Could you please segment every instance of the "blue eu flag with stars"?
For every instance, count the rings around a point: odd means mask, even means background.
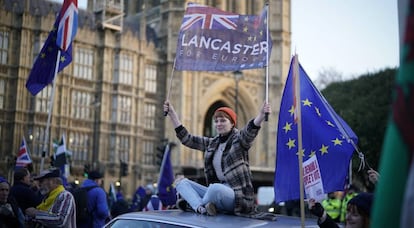
[[[280,202],[289,200],[300,199],[300,193],[298,156],[302,156],[304,162],[312,156],[316,156],[319,164],[324,191],[326,193],[344,189],[345,183],[349,168],[350,161],[354,148],[357,143],[357,136],[341,117],[337,115],[333,109],[314,85],[299,63],[300,91],[301,119],[302,127],[302,151],[298,151],[298,141],[297,124],[294,119],[295,113],[294,90],[294,78],[293,57],[282,98],[278,124],[275,178],[274,183],[275,201]]]
[[[57,18],[52,30],[49,34],[47,39],[44,44],[39,54],[36,59],[26,83],[26,87],[33,96],[34,96],[42,90],[49,84],[54,80],[55,74],[55,70],[57,59],[58,52],[59,48],[56,43],[57,35],[57,29],[59,21]],[[72,43],[66,51],[61,51],[61,55],[59,61],[58,72],[62,71],[72,60]]]
[[[159,198],[162,202],[164,206],[166,206],[175,205],[176,201],[176,190],[174,184],[174,180],[173,167],[171,161],[171,147],[169,143],[165,148],[165,151],[162,163],[160,170],[160,175],[158,183],[158,192]]]

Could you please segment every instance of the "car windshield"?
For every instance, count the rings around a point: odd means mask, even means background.
[[[173,228],[186,227],[188,226],[170,224],[157,222],[153,221],[132,220],[127,219],[119,219],[110,224],[106,225],[106,227],[117,228]]]

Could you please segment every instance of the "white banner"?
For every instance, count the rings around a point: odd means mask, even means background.
[[[319,202],[321,202],[324,198],[325,200],[325,196],[321,174],[316,156],[312,156],[312,157],[307,160],[308,161],[303,162],[303,177],[306,196],[307,199],[314,199]]]

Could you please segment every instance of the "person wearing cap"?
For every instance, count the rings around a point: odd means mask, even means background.
[[[374,198],[373,194],[371,193],[362,192],[355,196],[348,202],[347,209],[345,224],[345,228],[370,228],[370,220],[371,208]],[[319,227],[324,228],[335,228],[340,227],[325,211],[321,204],[317,202],[313,199],[309,199],[309,204],[310,212],[318,217],[318,223]]]
[[[9,195],[10,191],[10,185],[8,181],[3,177],[0,176],[0,227],[10,228],[19,227],[17,228],[24,227],[24,216],[16,201],[13,196]]]
[[[88,200],[87,204],[88,210],[92,215],[90,219],[87,223],[83,223],[78,224],[78,227],[99,227],[99,228],[104,226],[107,219],[109,218],[110,214],[105,190],[101,187],[103,182],[103,174],[99,171],[95,170],[88,173],[88,178],[82,184],[81,188],[90,188],[87,195],[88,196]]]
[[[10,193],[16,200],[19,206],[22,210],[24,212],[27,208],[31,207],[35,207],[41,203],[43,197],[32,189],[31,186],[31,176],[29,170],[25,168],[18,168],[14,173],[14,183],[11,189],[10,188]]]
[[[56,168],[52,168],[41,171],[39,175],[33,178],[39,181],[40,191],[46,196],[41,203],[36,208],[32,207],[26,209],[25,212],[30,221],[38,224],[43,227],[68,227],[66,228],[76,227],[75,214],[75,203],[73,195],[69,191],[65,190],[61,177],[60,169]]]
[[[176,135],[184,146],[204,152],[204,170],[206,177],[207,187],[199,184],[184,177],[177,178],[175,182],[177,192],[182,197],[177,202],[177,207],[185,211],[190,206],[195,212],[212,216],[216,215],[217,211],[221,213],[229,213],[241,216],[272,220],[276,219],[273,213],[258,212],[255,208],[254,191],[248,157],[248,152],[258,134],[261,124],[265,118],[266,113],[270,113],[271,109],[269,104],[265,102],[261,107],[257,116],[251,120],[240,130],[236,128],[237,116],[235,112],[229,107],[220,107],[215,111],[213,116],[215,127],[218,135],[214,137],[210,137],[196,136],[189,133],[187,129],[183,126],[174,108],[169,101],[165,101],[163,107],[164,112],[167,113],[175,129]]]

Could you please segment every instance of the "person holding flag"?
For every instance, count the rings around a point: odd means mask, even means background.
[[[195,136],[190,134],[182,124],[169,100],[173,77],[172,73],[164,107],[164,116],[169,115],[175,129],[177,137],[184,146],[204,152],[204,168],[208,187],[203,186],[184,177],[176,179],[175,184],[176,190],[182,198],[177,201],[178,208],[186,210],[190,206],[195,212],[212,216],[219,212],[231,213],[240,216],[262,219],[275,220],[275,215],[257,211],[254,202],[254,192],[249,165],[248,152],[259,131],[262,122],[267,119],[271,109],[268,100],[268,65],[272,44],[268,24],[268,3],[259,15],[241,15],[202,5],[189,3],[182,21],[177,43],[177,49],[173,69],[178,70],[209,71],[233,71],[266,67],[266,84],[265,101],[256,117],[240,130],[236,128],[237,115],[230,107],[222,107],[217,109],[213,116],[218,135],[214,137]],[[246,47],[250,51],[240,51]]]
[[[235,215],[260,219],[275,220],[277,216],[269,213],[256,211],[254,203],[254,189],[252,184],[251,173],[249,166],[248,151],[259,131],[261,124],[265,118],[265,113],[270,113],[271,109],[269,104],[266,102],[262,105],[257,116],[251,120],[240,130],[235,127],[237,122],[237,115],[230,107],[221,107],[216,110],[213,116],[216,130],[219,134],[214,137],[210,137],[196,136],[189,133],[187,129],[183,126],[173,106],[172,106],[168,100],[164,102],[163,111],[168,114],[175,129],[177,138],[181,141],[182,144],[192,149],[200,150],[204,152],[204,169],[206,176],[207,187],[199,184],[184,177],[178,178],[175,182],[177,191],[183,199],[177,200],[177,205],[180,209],[184,209],[185,201],[189,204],[194,211],[200,214],[214,216],[218,212],[230,213]]]

